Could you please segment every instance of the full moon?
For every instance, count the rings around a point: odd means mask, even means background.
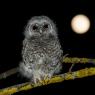
[[[73,18],[71,22],[71,26],[74,32],[79,33],[77,34],[82,34],[87,32],[89,30],[90,26],[90,21],[88,17],[84,15],[80,14],[78,15],[77,15],[74,17]]]

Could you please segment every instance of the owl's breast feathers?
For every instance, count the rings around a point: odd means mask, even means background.
[[[29,47],[29,49],[34,49],[34,51],[38,51],[41,52],[39,51],[47,53],[50,54],[48,53],[53,53],[57,51],[58,52],[57,50],[59,50],[59,53],[61,48],[59,41],[57,40],[59,39],[54,38],[56,37],[51,36],[48,38],[38,38],[34,37],[30,39],[29,38],[29,42],[28,40],[27,43]]]
[[[30,39],[32,40],[25,39],[23,43],[23,52],[22,50],[23,59],[28,61],[29,62],[34,62],[31,60],[35,60],[37,62],[38,59],[40,63],[44,63],[40,61],[43,61],[39,59],[41,58],[45,60],[46,59],[61,61],[60,60],[62,56],[63,52],[61,49],[61,46],[58,40],[56,39],[50,38],[52,39],[43,39],[45,40],[39,39],[40,40],[36,39]]]

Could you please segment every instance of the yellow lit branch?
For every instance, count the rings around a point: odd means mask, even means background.
[[[87,63],[91,63],[95,64],[95,59],[85,58],[72,57],[65,57],[64,59],[63,57],[63,62],[66,63],[85,63],[83,64]]]
[[[0,95],[10,95],[17,92],[25,90],[28,90],[33,88],[39,86],[45,85],[53,83],[61,82],[65,80],[69,80],[77,78],[81,78],[89,76],[95,75],[95,67],[90,67],[92,68],[87,68],[83,69],[73,72],[70,73],[70,72],[63,74],[52,77],[50,80],[45,80],[35,85],[36,84],[32,84],[29,82],[17,85],[3,89],[0,90]]]

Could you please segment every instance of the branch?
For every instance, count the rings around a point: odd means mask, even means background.
[[[0,75],[0,79],[2,79],[10,76],[18,72],[18,67],[11,69],[1,74]]]
[[[73,63],[71,64],[78,63],[84,63],[82,64],[90,63],[95,64],[95,59],[85,58],[72,57],[65,57],[67,58],[63,58],[63,62],[66,63]]]
[[[73,79],[86,77],[90,76],[95,75],[95,67],[90,67],[92,68],[87,68],[83,69],[73,72],[70,73],[70,72],[59,75],[57,75],[53,77],[49,80],[45,80],[35,85],[36,84],[31,84],[31,82],[27,82],[22,84],[17,85],[6,88],[0,90],[0,95],[8,95],[21,91],[32,89],[32,88],[44,85],[48,85],[48,84],[61,82],[65,80],[69,80]]]

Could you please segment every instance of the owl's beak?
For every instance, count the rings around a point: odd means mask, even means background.
[[[40,28],[40,33],[42,33],[42,30]]]

